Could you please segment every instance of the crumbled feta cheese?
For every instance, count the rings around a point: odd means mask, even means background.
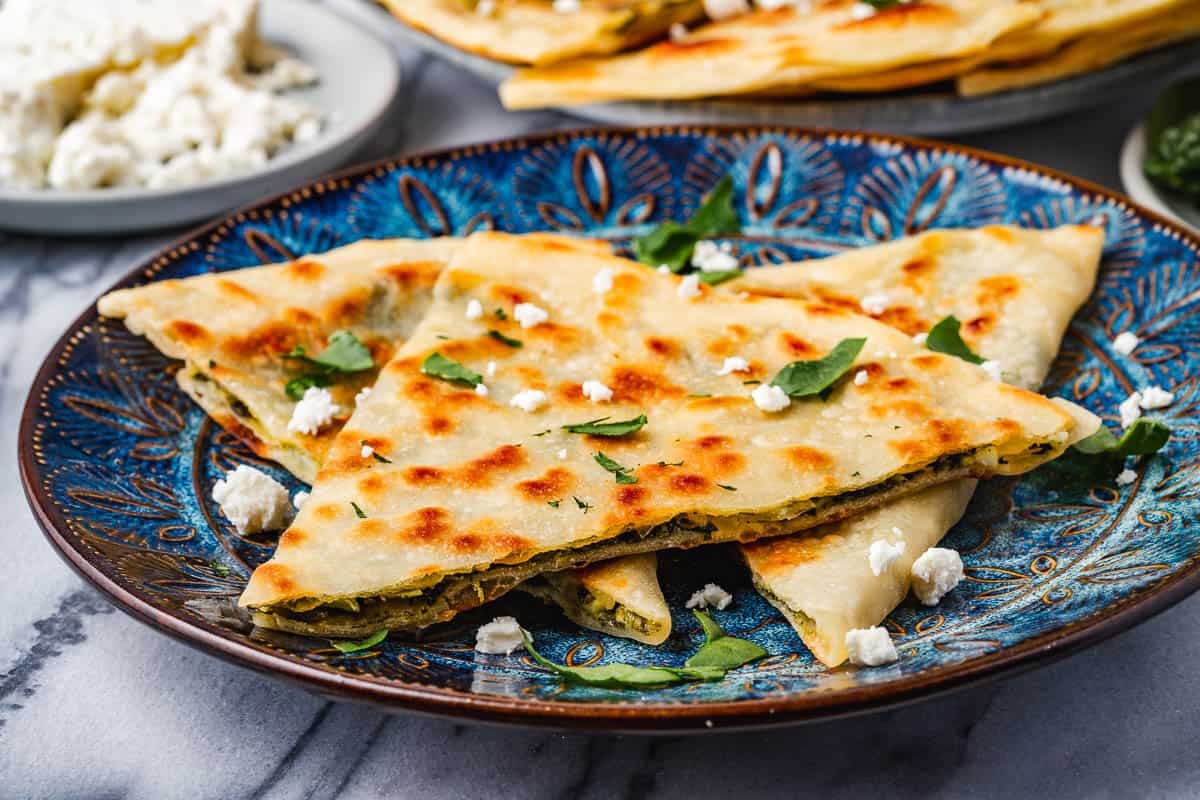
[[[1140,393],[1136,391],[1132,393],[1119,405],[1118,410],[1122,426],[1128,428],[1141,416],[1141,404],[1142,398]]]
[[[490,378],[495,376],[497,365],[495,361],[488,361],[485,367],[485,372],[486,376]]]
[[[610,400],[613,396],[613,391],[607,386],[600,381],[592,380],[588,380],[583,383],[582,388],[583,395],[593,402],[605,402]]]
[[[957,551],[947,548],[933,547],[926,550],[912,565],[911,572],[913,592],[926,607],[935,605],[962,580],[964,573],[962,560]]]
[[[879,627],[873,627],[862,629],[852,629],[845,634],[845,643],[850,663],[859,666],[879,666],[897,661],[899,657],[894,644],[885,628]]]
[[[752,400],[759,409],[768,412],[776,412],[784,410],[791,404],[790,398],[782,388],[769,384],[760,384],[751,393]]]
[[[709,583],[693,594],[686,603],[686,608],[690,609],[697,608],[704,609],[711,606],[723,611],[732,603],[733,597],[721,587],[713,583]]]
[[[738,269],[738,262],[727,244],[718,245],[715,241],[702,240],[696,243],[691,260],[691,264],[704,272],[724,272]]]
[[[662,264],[664,265],[659,265],[656,269],[657,272],[661,274],[671,274],[671,269],[668,265]]]
[[[522,328],[531,328],[543,323],[549,319],[549,314],[546,310],[535,304],[529,303],[519,303],[514,306],[513,316]]]
[[[327,388],[317,387],[309,387],[305,392],[303,397],[296,405],[287,426],[288,432],[315,435],[323,428],[331,423],[333,418],[343,410],[333,402],[332,395]]]
[[[868,550],[868,559],[871,570],[875,576],[879,576],[891,566],[905,551],[906,543],[902,541],[890,543],[883,539],[878,539],[871,543]]]
[[[717,374],[722,376],[737,372],[748,372],[750,369],[749,363],[745,358],[737,356],[734,356],[725,358],[721,367]]]
[[[1161,409],[1168,406],[1173,402],[1175,398],[1173,393],[1166,391],[1156,386],[1151,386],[1141,391],[1141,396],[1139,404],[1142,409],[1149,410]]]
[[[370,445],[364,443],[361,448],[361,457],[365,459],[373,457],[374,452],[374,448]]]
[[[1113,349],[1119,354],[1129,356],[1140,345],[1140,338],[1135,334],[1129,331],[1124,331],[1116,336],[1113,340]]]
[[[483,316],[484,310],[481,302],[477,299],[472,299],[468,302],[465,315],[468,320],[475,320],[479,319]]]
[[[301,490],[294,495],[292,499],[292,506],[298,511],[301,509],[310,496],[309,492]]]
[[[475,12],[478,16],[485,17],[489,17],[493,15],[495,11],[495,0],[477,0],[477,3],[475,7]]]
[[[868,3],[861,2],[857,2],[851,9],[850,15],[853,20],[863,20],[874,16],[876,12],[876,8]]]
[[[682,23],[673,23],[669,29],[669,36],[671,41],[677,43],[686,39],[689,32],[687,26]]]
[[[869,374],[867,370],[858,370],[855,375],[853,381],[856,386],[863,386],[869,381]]]
[[[1115,481],[1117,486],[1124,486],[1129,485],[1136,481],[1137,477],[1137,473],[1131,469],[1125,468],[1116,477]]]
[[[579,12],[580,8],[580,0],[553,0],[553,9],[556,13],[563,14],[571,14]]]
[[[995,360],[984,360],[979,366],[993,381],[1002,381],[1002,368],[1000,362]]]
[[[749,13],[751,9],[748,0],[703,0],[703,5],[705,12],[710,19],[721,20],[732,18],[744,14]]]
[[[592,285],[593,291],[598,294],[604,294],[612,290],[614,283],[614,279],[615,273],[613,269],[607,267],[600,270],[593,276]]]
[[[489,390],[487,386],[483,383],[479,383],[474,387],[474,391],[478,396],[483,397],[487,397],[489,394]]]
[[[557,457],[561,460],[565,460],[568,456],[568,452],[566,448],[562,448],[557,453]]]
[[[928,332],[921,332],[914,335],[913,334],[912,341],[919,346],[926,344],[928,337]]]
[[[683,277],[678,286],[676,292],[678,297],[685,300],[692,299],[701,296],[702,293],[699,287],[699,277],[695,274],[690,274]]]
[[[862,298],[860,302],[860,306],[863,312],[869,315],[879,315],[884,313],[890,305],[892,299],[885,293],[868,294]]]
[[[523,648],[525,633],[514,617],[508,616],[493,618],[495,619],[477,629],[475,650],[480,653],[509,655],[515,651]]]
[[[368,386],[363,388],[358,392],[357,392],[354,398],[354,402],[356,406],[362,403],[371,395],[372,387]]]
[[[521,391],[514,395],[510,401],[510,405],[514,407],[530,413],[535,412],[547,403],[547,396],[545,392],[538,390],[527,389]]]
[[[241,535],[282,529],[286,526],[290,513],[288,492],[283,485],[258,469],[242,464],[213,485],[212,498]]]

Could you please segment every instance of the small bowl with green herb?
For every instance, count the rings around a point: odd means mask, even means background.
[[[1123,146],[1120,159],[1120,174],[1123,186],[1131,198],[1170,219],[1200,230],[1200,76],[1177,82],[1166,89],[1158,98],[1148,118],[1131,131]]]

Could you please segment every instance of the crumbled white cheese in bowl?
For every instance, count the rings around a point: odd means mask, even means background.
[[[257,0],[202,0],[181,4],[164,0],[116,0],[90,6],[82,0],[9,0],[0,7],[0,144],[0,189],[51,189],[76,191],[118,187],[173,188],[244,173],[260,167],[293,144],[313,139],[323,127],[322,114],[310,105],[276,93],[317,80],[312,68],[259,43],[255,29]]]

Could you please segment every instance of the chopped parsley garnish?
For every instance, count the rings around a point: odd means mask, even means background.
[[[380,454],[372,448],[371,456],[377,461],[389,464],[393,462]],[[364,439],[360,441],[360,445],[365,446],[370,446],[368,441]]]
[[[503,309],[499,307],[495,309],[494,314],[495,317],[500,320],[507,320],[507,314]]]
[[[446,335],[442,334],[438,334],[434,337],[440,340],[449,340],[450,337]]]
[[[215,360],[211,359],[209,359],[208,363],[208,367],[211,369],[215,368],[217,365]]]
[[[882,10],[902,3],[905,0],[861,0],[877,10]]]
[[[637,260],[652,266],[667,265],[674,273],[681,273],[688,269],[696,243],[706,238],[740,232],[740,224],[732,202],[733,190],[733,179],[729,176],[722,178],[688,222],[682,225],[674,222],[665,222],[647,234],[634,240],[633,247]]]
[[[231,570],[225,565],[215,559],[211,559],[208,563],[209,568],[219,577],[227,577],[231,574]]]
[[[741,383],[744,385],[756,385],[761,384],[761,381],[756,379],[749,379],[751,380],[746,380]]]
[[[557,509],[561,503],[561,499],[555,499],[557,500],[547,501],[547,505]]]
[[[571,433],[608,437],[620,437],[634,433],[642,429],[647,423],[647,418],[644,413],[636,417],[625,421],[605,422],[610,418],[606,417],[587,422],[563,426],[563,429]]]
[[[368,517],[361,508],[356,502],[352,501],[350,503],[356,516],[361,519],[365,519]]]
[[[511,348],[523,348],[523,342],[506,336],[498,330],[490,329],[487,334],[491,338]]]
[[[597,451],[594,455],[594,460],[603,468],[613,474],[617,483],[622,484],[633,484],[638,482],[637,478],[630,474],[629,470],[605,455],[601,452]]]
[[[472,387],[478,386],[483,380],[482,376],[459,363],[435,351],[427,357],[421,366],[421,373],[452,382],[466,384]]]
[[[294,400],[300,400],[309,387],[327,387],[333,384],[335,375],[356,373],[371,369],[376,365],[368,348],[350,331],[340,330],[330,335],[327,347],[317,356],[308,355],[304,347],[298,345],[282,358],[305,365],[307,372],[287,382],[285,389],[287,396]]]
[[[684,462],[681,460],[676,462],[670,462],[660,461],[656,463],[660,467],[678,467],[682,466]]]
[[[701,625],[706,641],[681,667],[651,666],[639,666],[623,663],[616,663],[597,666],[571,667],[554,663],[545,658],[535,649],[529,636],[525,634],[525,647],[536,662],[570,682],[603,688],[618,689],[631,688],[635,689],[654,688],[692,681],[713,681],[723,679],[728,672],[766,656],[767,651],[755,643],[727,635],[721,627],[705,612],[692,610]]]
[[[581,499],[576,496],[571,496],[577,506],[581,511],[586,514],[589,509],[593,508],[593,505]]]
[[[703,399],[712,397],[712,393],[693,393],[687,395],[687,398],[694,399]]]
[[[331,641],[332,645],[343,654],[348,654],[357,652],[368,649],[383,642],[387,638],[389,631],[386,629],[381,629],[363,640],[355,641]]]
[[[779,387],[792,398],[801,398],[820,395],[824,398],[835,382],[847,373],[866,342],[865,338],[842,339],[824,358],[807,361],[795,361],[782,368],[776,376],[771,380],[771,384]]]
[[[533,434],[534,437],[540,437],[548,434],[552,432],[552,429],[547,429],[537,433]]]
[[[973,364],[982,364],[985,360],[973,352],[960,336],[961,322],[952,315],[942,319],[931,328],[927,335],[926,346],[929,350],[954,356]]]
[[[723,484],[717,483],[716,485],[720,488],[727,491],[733,492],[737,492],[737,487],[730,485]]]

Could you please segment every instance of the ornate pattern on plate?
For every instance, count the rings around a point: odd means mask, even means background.
[[[879,669],[827,671],[816,665],[782,618],[752,590],[741,568],[720,552],[665,555],[661,576],[676,619],[671,643],[652,652],[636,643],[579,630],[528,599],[505,597],[550,657],[581,665],[607,659],[683,661],[699,632],[682,606],[697,584],[715,580],[735,592],[736,602],[719,617],[729,631],[761,642],[774,655],[721,681],[637,694],[563,687],[527,658],[480,655],[471,648],[473,626],[496,609],[467,616],[423,643],[394,642],[346,656],[320,640],[253,630],[231,605],[249,570],[270,555],[272,537],[239,537],[209,499],[213,482],[239,462],[266,467],[296,490],[300,485],[217,429],[175,388],[171,364],[122,327],[88,317],[51,354],[54,370],[32,389],[27,435],[34,495],[72,548],[119,586],[149,604],[227,640],[335,675],[519,700],[688,705],[766,699],[782,704],[870,686],[900,688],[916,677],[950,676],[992,653],[1087,625],[1192,569],[1200,549],[1200,411],[1195,357],[1200,341],[1200,275],[1194,242],[1111,197],[1086,191],[1066,180],[975,154],[875,137],[770,131],[708,132],[687,129],[563,134],[529,142],[505,142],[370,168],[314,185],[237,216],[158,257],[129,280],[174,277],[317,252],[361,237],[459,235],[486,228],[571,231],[610,238],[621,246],[660,220],[687,215],[723,174],[732,174],[744,233],[730,240],[747,266],[818,255],[932,228],[1008,222],[1037,227],[1088,221],[1105,225],[1107,244],[1100,292],[1074,323],[1047,387],[1111,419],[1130,390],[1154,383],[1176,392],[1178,400],[1160,413],[1177,432],[1162,458],[1151,459],[1131,487],[1096,486],[1083,495],[1063,496],[1040,475],[985,482],[948,544],[963,551],[968,571],[963,585],[933,610],[908,601],[887,620],[902,655],[900,663]],[[1135,331],[1143,341],[1129,358],[1113,352],[1111,338],[1123,329]]]

